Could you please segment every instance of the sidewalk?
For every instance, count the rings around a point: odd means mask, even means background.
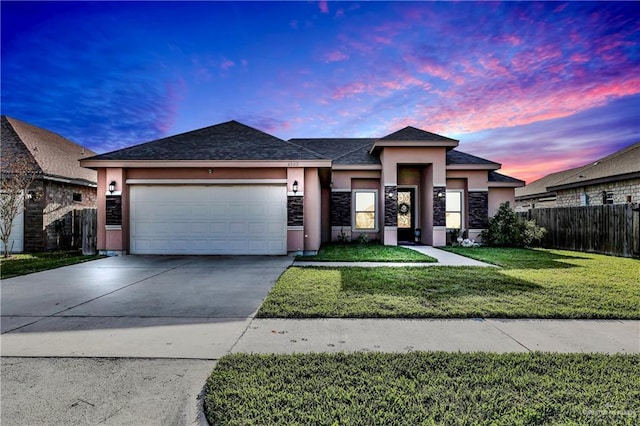
[[[336,267],[417,267],[440,266],[462,266],[485,267],[496,267],[496,266],[452,253],[429,246],[412,246],[408,245],[403,247],[414,250],[437,259],[437,262],[412,263],[406,262],[324,262],[302,261],[294,261],[293,266]]]
[[[369,351],[392,352],[429,351],[471,352],[480,351],[503,353],[536,351],[566,353],[640,353],[640,320],[557,320],[535,319],[477,319],[253,319],[247,330],[230,351],[234,352],[289,354],[315,352],[365,352]]]

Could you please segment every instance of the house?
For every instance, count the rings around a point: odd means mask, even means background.
[[[608,204],[638,203],[640,199],[640,142],[583,166],[550,174],[523,187],[516,189],[516,210],[525,211],[531,208],[554,207],[565,207]]]
[[[38,177],[29,188],[26,195],[24,209],[14,220],[10,242],[12,252],[33,252],[66,247],[71,243],[73,209],[96,208],[97,175],[95,171],[81,167],[78,160],[83,157],[95,155],[95,153],[57,134],[13,118],[2,115],[0,119],[1,125],[1,163],[3,174],[11,169],[12,162],[16,159],[26,159],[32,172],[37,173]]]
[[[98,171],[98,250],[108,254],[283,254],[289,252],[316,252],[322,243],[345,238],[379,240],[388,245],[416,241],[431,245],[445,245],[448,228],[467,230],[471,238],[476,238],[503,201],[514,202],[514,189],[525,182],[497,173],[500,164],[455,150],[459,141],[409,126],[382,138],[296,139],[286,141],[235,121],[231,121],[81,160],[81,165]]]

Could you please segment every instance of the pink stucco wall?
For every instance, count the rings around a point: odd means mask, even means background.
[[[245,168],[241,169],[235,168],[213,168],[139,168],[127,169],[127,178],[130,179],[230,179],[283,179],[287,178],[287,168]]]
[[[489,188],[488,201],[488,213],[490,218],[495,215],[500,205],[505,202],[509,202],[511,207],[514,208],[515,204],[515,192],[514,188],[503,188],[496,187],[492,188]]]

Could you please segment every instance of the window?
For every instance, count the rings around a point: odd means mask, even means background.
[[[82,202],[82,194],[80,193],[73,193],[73,201],[76,202]]]
[[[463,194],[463,191],[457,190],[446,191],[446,228],[457,229],[462,229],[462,220],[463,202],[462,198]]]
[[[377,191],[354,191],[353,196],[354,203],[353,229],[359,231],[377,231],[377,219],[376,215],[377,195]]]
[[[601,203],[606,204],[614,204],[614,196],[613,192],[603,191],[602,194],[603,202]]]

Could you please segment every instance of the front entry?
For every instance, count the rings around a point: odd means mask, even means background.
[[[415,222],[416,215],[415,200],[415,188],[398,188],[398,208],[397,225],[398,233],[397,238],[398,242],[413,242],[416,223]]]

